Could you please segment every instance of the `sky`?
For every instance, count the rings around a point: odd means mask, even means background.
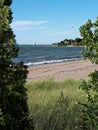
[[[13,14],[13,21],[11,25],[12,28],[16,36],[16,40],[18,44],[50,44],[54,43],[59,42],[65,39],[74,39],[78,37],[79,38],[81,37],[80,34],[79,30],[80,26],[81,26],[86,23],[88,19],[95,21],[98,16],[98,0],[13,0],[11,7]]]

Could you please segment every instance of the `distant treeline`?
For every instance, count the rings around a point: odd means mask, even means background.
[[[77,46],[83,46],[83,43],[81,38],[75,38],[74,40],[72,39],[66,39],[62,41],[55,43],[51,44],[53,45],[58,46],[70,46],[68,45]]]

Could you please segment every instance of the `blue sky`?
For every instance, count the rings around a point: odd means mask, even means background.
[[[67,38],[68,39],[72,38],[75,39],[76,37],[80,37],[79,27],[85,23],[88,19],[92,19],[90,20],[95,21],[98,16],[98,0],[13,0],[13,2],[11,6],[13,13],[13,21],[11,25],[16,36],[16,41],[17,39],[18,44],[35,44],[33,43],[40,44],[50,44],[56,42],[58,42]]]

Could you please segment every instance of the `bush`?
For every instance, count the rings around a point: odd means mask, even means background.
[[[97,130],[98,128],[98,71],[96,71],[90,74],[90,79],[87,81],[84,80],[80,86],[86,93],[87,97],[87,103],[81,103],[81,110],[83,114],[82,118],[83,118],[82,126],[83,128],[81,129],[86,130]],[[85,46],[85,48],[82,53],[85,58],[87,58],[92,61],[92,63],[98,64],[98,17],[97,20],[94,22],[93,22],[90,20],[87,21],[84,25],[80,27],[80,31],[81,35],[83,38],[83,42]]]
[[[82,103],[81,106],[81,110],[83,114],[82,113],[83,117],[82,115],[83,120],[82,124],[83,130],[97,130],[98,128],[98,71],[96,71],[90,74],[90,78],[88,82],[85,81],[85,80],[82,82],[80,87],[86,92],[87,97],[87,101],[86,103]]]

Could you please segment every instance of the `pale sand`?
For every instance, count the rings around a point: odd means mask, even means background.
[[[59,81],[60,80],[64,80],[70,78],[77,80],[82,79],[86,79],[86,80],[88,79],[88,75],[95,70],[98,70],[98,65],[94,64],[93,65],[90,61],[86,60],[81,60],[77,61],[73,61],[67,62],[58,63],[43,65],[36,66],[32,66],[28,68],[29,73],[28,74],[27,81],[36,81],[45,79],[50,78],[52,78]]]

